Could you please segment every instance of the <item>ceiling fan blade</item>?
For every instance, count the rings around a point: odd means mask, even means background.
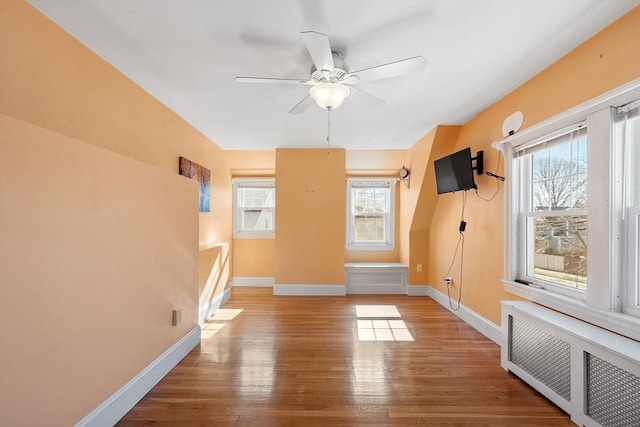
[[[357,71],[351,72],[349,76],[355,75],[359,78],[359,82],[383,79],[416,72],[424,69],[426,65],[425,57],[419,56],[414,57],[385,64]]]
[[[292,114],[300,114],[306,111],[309,107],[309,106],[313,105],[315,101],[308,95],[304,98],[295,106],[287,113]]]
[[[380,98],[354,86],[348,85],[352,89],[356,89],[352,93],[354,98],[363,102],[367,104],[367,106],[374,108],[380,107],[386,104],[386,101]]]
[[[316,83],[310,80],[298,79],[290,79],[274,78],[252,77],[235,77],[235,82],[248,83],[255,83],[288,84],[299,84],[312,85]]]
[[[312,31],[307,31],[301,33],[304,42],[309,52],[315,66],[317,70],[325,70],[332,71],[334,68],[333,56],[329,42],[328,36],[324,34]]]

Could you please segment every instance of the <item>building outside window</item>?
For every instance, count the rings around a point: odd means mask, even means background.
[[[640,337],[640,160],[640,104],[638,83],[631,83],[514,135],[499,144],[504,148],[506,176],[505,287],[507,291],[592,323],[636,339]]]
[[[235,238],[270,238],[274,237],[275,227],[275,181],[272,179],[235,179],[233,182],[234,198],[234,204],[233,229]]]
[[[395,189],[396,181],[391,179],[349,179],[347,183],[347,250],[393,250],[395,241],[394,213],[395,205]]]

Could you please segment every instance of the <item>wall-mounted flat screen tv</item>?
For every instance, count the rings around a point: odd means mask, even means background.
[[[474,179],[471,150],[469,147],[437,160],[434,163],[437,189],[438,194],[467,190],[472,189],[478,189]]]

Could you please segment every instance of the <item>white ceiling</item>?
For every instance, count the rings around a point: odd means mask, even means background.
[[[234,76],[257,76],[307,79],[312,62],[299,32],[311,30],[328,34],[332,47],[343,49],[352,71],[419,55],[427,59],[427,69],[414,74],[358,84],[359,88],[387,101],[384,106],[372,109],[350,96],[331,116],[331,145],[351,149],[381,149],[408,148],[437,124],[462,124],[508,93],[635,6],[640,0],[380,0],[324,1],[301,0],[29,0],[35,7],[224,149],[270,149],[288,147],[326,148],[327,112],[314,105],[301,115],[291,115],[287,112],[307,95],[308,86],[235,83]]]

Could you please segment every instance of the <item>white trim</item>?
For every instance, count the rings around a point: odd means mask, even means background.
[[[450,306],[448,296],[442,293],[436,289],[430,286],[427,286],[427,295],[475,329],[500,347],[502,344],[502,334],[500,326],[499,326],[467,307],[461,304],[459,309],[455,312]]]
[[[640,371],[640,343],[587,323],[528,301],[502,301],[502,334],[504,340],[501,352],[501,366],[521,378],[570,415],[573,422],[579,425],[601,426],[587,414],[586,397],[587,393],[586,374],[586,353],[590,354],[599,358],[616,367],[635,375]],[[570,391],[568,401],[566,396],[562,396],[543,383],[535,371],[527,370],[512,361],[510,354],[510,317],[527,323],[562,341],[569,346],[570,368],[569,377]],[[623,391],[609,390],[611,394],[608,397],[616,401],[623,397]]]
[[[345,245],[345,250],[350,251],[393,251],[397,245],[392,244],[376,243],[367,244],[363,243],[359,243],[355,244],[349,244]]]
[[[407,295],[412,296],[428,296],[430,286],[426,285],[408,285],[407,288]]]
[[[362,262],[358,263],[345,263],[345,283],[347,294],[388,294],[407,295],[408,274],[408,266],[400,263],[368,262]]]
[[[274,286],[273,295],[290,296],[342,296],[346,295],[346,287],[343,285],[325,284],[327,285],[319,284],[275,284]]]
[[[521,284],[504,280],[504,290],[510,293],[527,299],[531,301],[566,314],[605,329],[619,334],[640,342],[640,318],[623,313],[619,313],[596,310],[587,306],[584,302],[568,297],[562,296],[547,290]]]
[[[274,198],[273,203],[273,207],[267,208],[271,210],[272,230],[243,230],[239,229],[242,219],[242,210],[245,208],[238,205],[238,191],[242,188],[269,188],[275,190],[275,178],[271,177],[263,177],[261,178],[236,178],[232,179],[232,206],[233,210],[232,233],[234,239],[273,239],[275,236],[275,215],[276,211]]]
[[[570,126],[583,119],[590,114],[603,108],[606,108],[612,105],[623,105],[640,97],[640,77],[629,82],[610,91],[595,97],[581,104],[518,132],[513,135],[492,144],[495,148],[500,149],[502,145],[508,144],[514,147],[526,142],[539,138],[548,133],[550,128],[559,129]]]
[[[196,346],[200,344],[201,331],[199,326],[195,326],[192,330],[163,353],[117,391],[75,425],[79,427],[100,426],[114,425],[118,421],[147,393]]]
[[[206,305],[204,311],[201,307],[200,315],[201,313],[200,322],[201,324],[211,317],[217,310],[226,304],[229,300],[231,296],[231,286],[215,297]]]
[[[360,250],[365,251],[369,250],[374,251],[389,251],[395,249],[395,218],[396,208],[395,191],[397,183],[397,179],[382,178],[347,178],[346,211],[346,241],[345,250],[352,251]],[[354,232],[355,234],[354,219],[356,213],[352,212],[352,191],[354,187],[359,188],[384,188],[388,189],[386,210],[384,217],[385,231],[388,235],[386,241],[370,242],[355,241]]]
[[[275,279],[272,277],[234,277],[231,282],[231,287],[274,287]]]

